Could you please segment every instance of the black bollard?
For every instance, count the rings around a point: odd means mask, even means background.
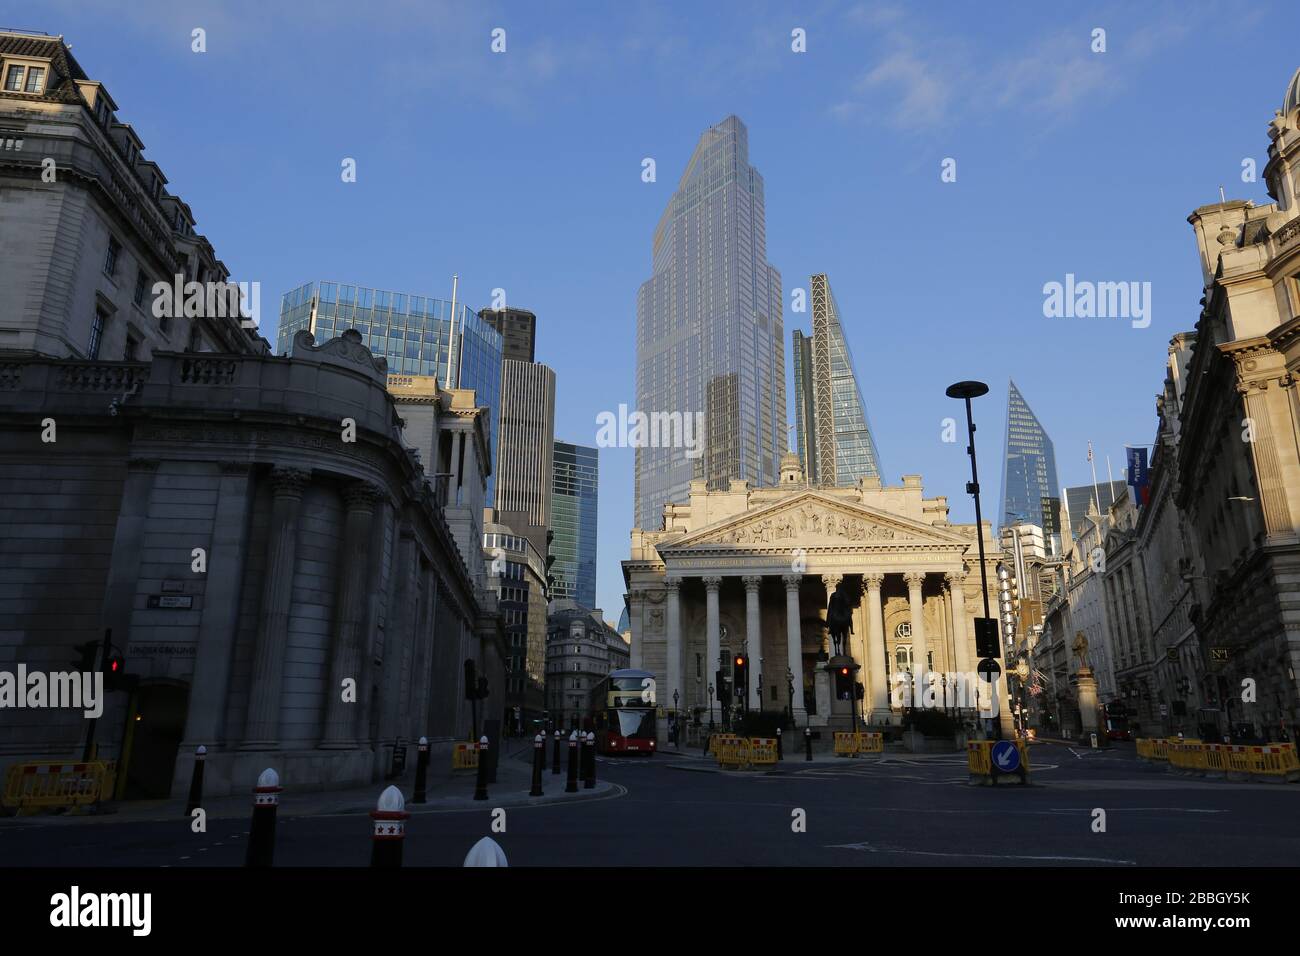
[[[427,772],[429,760],[429,750],[427,736],[419,737],[415,787],[413,802],[420,804],[427,802]]]
[[[476,781],[476,787],[473,800],[488,800],[488,794],[487,787],[488,739],[485,735],[480,738],[478,749],[478,759]]]
[[[252,819],[245,865],[249,867],[270,867],[273,863],[276,821],[280,789],[278,776],[273,769],[268,768],[262,772],[253,791],[254,799]]]
[[[404,799],[396,786],[389,786],[380,796],[377,807],[370,815],[373,821],[371,867],[385,868],[402,867],[405,822],[410,814],[404,810]]]
[[[544,795],[542,785],[542,776],[545,759],[544,749],[545,741],[544,735],[540,733],[535,736],[532,782],[532,787],[529,795],[534,797]]]
[[[206,746],[200,745],[195,750],[195,761],[190,788],[185,811],[186,816],[190,816],[201,804],[206,750]]]
[[[569,738],[569,749],[568,772],[565,793],[575,793],[578,789],[577,783],[578,779],[578,747],[577,732],[573,731]]]
[[[782,730],[779,726],[776,731],[777,737],[777,756],[778,760],[783,760]]]
[[[554,733],[553,763],[551,773],[558,776],[561,772],[561,731],[557,728]]]
[[[812,761],[812,754],[811,731],[809,728],[805,728],[804,736],[805,738],[805,748],[806,754],[805,758],[806,762]]]
[[[595,734],[589,731],[586,736],[587,752],[588,750],[586,772],[584,779],[584,789],[594,789],[596,782],[596,757]]]

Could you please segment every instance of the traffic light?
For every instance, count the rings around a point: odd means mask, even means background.
[[[837,700],[851,699],[852,687],[852,674],[849,666],[842,666],[835,669],[836,695]]]
[[[857,700],[864,700],[865,696],[865,691],[864,684],[859,680],[855,685],[855,695]]]
[[[479,699],[486,699],[490,694],[490,690],[488,681],[486,676],[479,676],[477,683],[477,695]]]
[[[106,689],[119,689],[125,684],[126,675],[125,670],[125,660],[123,655],[115,649],[110,649],[102,668],[104,675],[104,685]]]
[[[743,700],[747,700],[748,678],[748,659],[742,654],[736,654],[733,660],[733,682],[736,692]]]
[[[476,675],[476,665],[474,659],[471,658],[464,661],[464,679],[465,696],[467,700],[475,700],[478,683]]]

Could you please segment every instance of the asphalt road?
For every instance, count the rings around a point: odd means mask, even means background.
[[[494,832],[491,799],[479,810],[414,814],[407,826],[405,865],[460,866],[469,847],[485,834],[497,839],[512,866],[1293,866],[1300,857],[1300,785],[1237,784],[1177,776],[1137,762],[1130,746],[1097,752],[1044,744],[1033,749],[1033,786],[969,787],[963,755],[846,759],[832,763],[784,762],[776,772],[713,772],[711,762],[665,756],[600,760],[599,775],[621,787],[606,799],[506,810],[504,832]],[[46,823],[22,818],[0,821],[0,866],[240,866],[244,861],[248,823],[242,820],[212,820],[206,834],[191,834],[188,823],[99,820]],[[292,816],[282,809],[277,836],[275,865],[365,865],[370,861],[370,821],[366,815]],[[1104,811],[1105,832],[1096,832],[1099,811]],[[800,810],[804,832],[794,830]]]

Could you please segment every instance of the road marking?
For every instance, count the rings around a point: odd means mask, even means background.
[[[917,850],[895,847],[877,846],[863,842],[859,843],[829,845],[825,848],[848,849],[861,852],[942,857],[1043,861],[1086,862],[1137,866],[1137,861],[1108,858],[1075,856],[972,853]]]

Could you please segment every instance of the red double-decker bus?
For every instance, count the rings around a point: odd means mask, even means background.
[[[596,684],[589,697],[588,715],[596,737],[597,752],[603,754],[654,754],[656,746],[656,704],[654,675],[646,671],[634,669],[625,669],[612,672]]]

